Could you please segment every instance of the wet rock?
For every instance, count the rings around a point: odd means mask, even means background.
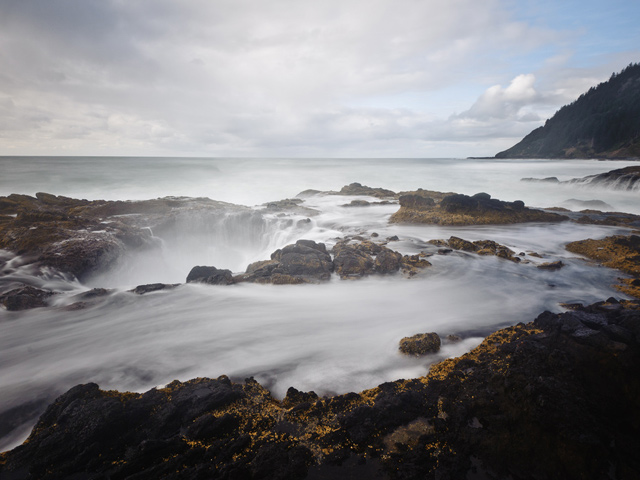
[[[399,341],[399,349],[403,354],[418,356],[437,352],[440,350],[441,342],[440,338],[437,333],[430,333],[418,334],[411,337],[405,337]]]
[[[130,292],[141,295],[148,293],[175,288],[181,284],[171,284],[156,283],[152,284],[139,285]],[[209,283],[208,281],[203,283]],[[191,280],[194,281],[199,281],[197,280]]]
[[[371,204],[372,203],[364,200],[353,200],[348,204],[344,204],[340,206],[345,207],[363,207],[370,206]]]
[[[298,240],[296,244],[288,245],[274,252],[269,260],[254,262],[247,267],[245,274],[235,276],[235,282],[248,282],[268,284],[290,284],[313,283],[329,280],[334,267],[332,260],[323,243],[319,243],[309,240]]]
[[[429,261],[425,259],[426,254],[422,253],[415,255],[406,255],[402,257],[401,266],[403,273],[408,276],[412,277],[419,273],[419,271],[432,265]]]
[[[410,194],[411,195],[404,195],[399,197],[399,202],[401,207],[411,208],[419,210],[430,209],[435,206],[435,202],[433,198]]]
[[[583,255],[607,267],[617,269],[633,276],[633,279],[623,279],[620,284],[616,286],[619,290],[629,295],[640,298],[640,236],[634,235],[626,236],[619,235],[597,240],[589,239],[573,242],[566,245],[566,249],[571,252]],[[635,284],[636,279],[639,284]]]
[[[333,250],[334,254],[334,264],[335,272],[343,278],[361,277],[375,273],[375,261],[371,254],[357,244],[353,245],[344,242],[336,245]]]
[[[559,179],[556,177],[537,178],[527,177],[528,178],[523,178],[519,181],[526,182],[535,182],[554,183],[559,183]]]
[[[427,200],[423,200],[420,196],[408,195],[405,200],[400,202],[401,208],[389,218],[391,223],[420,223],[446,225],[471,225],[494,224],[506,224],[537,221],[554,222],[568,220],[568,218],[554,213],[526,208],[523,202],[519,201],[511,202],[506,202],[491,198],[489,194],[483,192],[470,196],[459,194],[443,195],[437,204],[435,200],[433,204]]]
[[[341,195],[354,195],[371,196],[379,198],[389,197],[393,197],[396,195],[393,191],[378,187],[374,188],[362,185],[359,183],[353,183],[342,188],[339,193]]]
[[[480,240],[471,242],[458,237],[453,236],[446,240],[438,239],[429,241],[431,244],[442,247],[449,247],[438,251],[439,254],[446,254],[451,252],[451,249],[475,253],[479,255],[490,255],[495,256],[517,263],[521,262],[521,258],[512,250],[505,246],[491,240]]]
[[[564,267],[566,265],[561,261],[556,261],[552,262],[547,262],[537,265],[537,268],[542,270],[555,271],[560,269]]]
[[[234,283],[233,277],[231,271],[226,269],[218,269],[212,266],[196,266],[191,269],[186,279],[186,283],[190,283],[195,282],[200,283],[204,283],[212,285],[229,285]]]
[[[8,311],[17,311],[48,306],[48,299],[56,293],[52,291],[39,289],[31,286],[24,286],[10,291],[0,295],[0,304],[5,306]]]

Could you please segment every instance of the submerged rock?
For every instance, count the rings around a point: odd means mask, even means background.
[[[561,261],[556,261],[552,262],[547,262],[537,265],[537,268],[543,270],[555,271],[560,269],[564,267],[566,265]]]
[[[5,306],[8,311],[17,311],[48,306],[48,299],[56,293],[49,290],[44,290],[30,286],[23,286],[0,295],[0,304]]]
[[[426,479],[491,478],[495,479],[534,478],[541,480],[564,478],[637,478],[640,474],[640,410],[638,403],[640,388],[640,306],[637,302],[610,300],[560,314],[544,312],[533,322],[498,330],[468,354],[433,365],[426,377],[388,382],[370,390],[323,398],[291,388],[280,402],[252,378],[235,384],[226,377],[178,382],[143,393],[104,391],[94,384],[75,386],[49,406],[24,444],[1,455],[0,478],[14,479],[101,478],[317,478],[322,471],[332,478],[379,478]]]
[[[451,252],[451,249],[475,253],[479,255],[490,255],[495,256],[517,263],[521,262],[521,258],[514,251],[503,245],[491,240],[480,240],[471,242],[458,237],[452,236],[448,240],[438,239],[431,240],[428,242],[439,247],[450,247],[438,251],[439,254],[446,254]]]
[[[130,292],[140,295],[153,292],[175,288],[181,284],[171,284],[156,283],[152,284],[139,285]]]

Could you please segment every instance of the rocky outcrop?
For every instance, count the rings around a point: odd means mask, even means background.
[[[406,354],[406,355],[419,356],[431,353],[435,353],[440,350],[441,342],[440,338],[437,333],[431,333],[417,334],[413,336],[402,338],[399,343],[399,348],[400,352]]]
[[[479,193],[472,196],[456,194],[446,196],[438,201],[430,197],[425,198],[415,195],[405,195],[400,197],[400,209],[390,217],[390,223],[419,223],[445,225],[472,225],[495,224],[508,224],[526,222],[555,222],[568,220],[567,217],[553,213],[527,208],[522,201],[506,202],[491,198],[487,193]]]
[[[30,259],[37,265],[55,268],[59,271],[71,274],[81,280],[116,266],[128,252],[158,247],[150,232],[151,226],[160,228],[182,215],[189,215],[196,211],[249,210],[208,199],[177,198],[173,197],[143,201],[92,201],[75,199],[38,192],[35,197],[14,194],[0,198],[0,249],[6,249]]]
[[[590,186],[604,187],[616,190],[636,190],[640,189],[640,166],[632,166],[614,170],[605,173],[574,179],[563,183],[569,183]]]
[[[272,254],[270,260],[257,262],[249,265],[245,273],[235,277],[235,282],[250,282],[268,284],[288,284],[315,283],[328,280],[334,268],[332,259],[323,243],[317,243],[311,240],[298,240],[296,244],[288,245]]]
[[[438,239],[429,241],[431,244],[442,247],[484,255],[490,255],[495,256],[517,263],[522,262],[521,257],[517,255],[514,251],[503,245],[491,240],[480,240],[471,242],[458,237],[453,236],[446,240]]]
[[[509,479],[608,478],[637,478],[640,474],[637,452],[640,448],[640,304],[611,300],[586,307],[578,305],[566,313],[542,313],[534,322],[509,327],[492,334],[468,354],[433,365],[427,377],[390,382],[362,392],[323,398],[291,388],[281,402],[251,378],[236,384],[225,377],[177,382],[140,394],[100,390],[96,384],[78,385],[51,403],[24,444],[0,456],[0,479],[111,478],[191,479],[196,478],[341,478],[438,479],[479,478]]]
[[[343,187],[338,194],[343,195],[347,195],[370,196],[380,198],[391,197],[395,197],[396,193],[390,190],[378,187],[370,187],[362,185],[359,183],[352,183],[348,185]]]
[[[634,277],[633,278],[621,279],[621,283],[615,286],[622,292],[640,299],[640,236],[634,235],[628,236],[618,235],[596,240],[589,239],[573,242],[566,245],[566,249],[571,252],[585,256],[607,267],[620,270]]]

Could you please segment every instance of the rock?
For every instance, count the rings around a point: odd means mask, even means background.
[[[640,166],[632,166],[614,170],[600,174],[570,180],[564,183],[578,184],[582,185],[607,187],[611,189],[633,191],[640,185]]]
[[[492,255],[517,263],[521,262],[521,258],[513,251],[507,247],[491,240],[478,240],[472,242],[453,236],[446,240],[430,240],[429,243],[442,247],[450,247],[438,251],[438,254],[445,254],[450,253],[452,249],[475,253],[479,255]]]
[[[411,337],[404,337],[399,344],[399,349],[403,354],[418,356],[437,352],[440,350],[441,342],[440,338],[437,333],[425,333],[423,334],[418,334]]]
[[[375,258],[375,269],[376,273],[383,274],[391,274],[397,272],[400,268],[403,258],[403,256],[399,253],[386,248],[382,248],[384,249],[378,253]]]
[[[528,178],[523,178],[519,181],[528,182],[535,182],[554,183],[559,183],[559,179],[556,177],[536,178],[526,177]]]
[[[17,311],[48,306],[48,299],[56,293],[52,291],[39,289],[31,286],[24,286],[7,292],[1,295],[0,296],[0,304],[4,305],[8,311]]]
[[[401,207],[411,208],[413,209],[422,210],[429,209],[435,206],[435,202],[433,198],[416,195],[410,194],[412,195],[404,195],[399,197],[399,202]]]
[[[375,188],[364,186],[359,183],[353,183],[343,187],[338,194],[343,195],[356,195],[371,196],[379,198],[389,197],[393,197],[396,195],[395,192],[386,189],[380,188]]]
[[[234,278],[235,282],[249,282],[267,284],[290,284],[315,283],[328,280],[334,268],[333,262],[323,243],[319,243],[309,240],[298,240],[296,244],[288,245],[272,253],[270,260],[255,262],[248,266],[245,273]]]
[[[142,394],[100,390],[96,384],[78,385],[55,400],[40,418],[26,443],[0,456],[0,479],[110,478],[324,478],[361,478],[444,479],[473,478],[553,480],[559,478],[637,478],[640,474],[637,452],[640,448],[640,410],[638,406],[640,355],[640,302],[622,301],[602,302],[560,314],[544,312],[529,324],[520,324],[494,332],[468,354],[432,365],[426,377],[388,382],[362,392],[320,398],[314,393],[290,389],[281,403],[251,377],[240,385],[224,377],[177,382]]]
[[[629,295],[640,298],[640,285],[635,285],[633,280],[637,280],[640,284],[640,236],[634,235],[626,236],[620,235],[616,235],[597,240],[589,239],[569,243],[565,247],[568,251],[582,255],[594,260],[607,267],[617,269],[633,276],[635,279],[623,279],[620,284],[616,286],[619,290]]]
[[[233,277],[231,271],[226,269],[218,269],[212,266],[196,266],[191,269],[186,279],[186,283],[191,283],[195,282],[200,283],[204,283],[212,285],[229,285],[234,283]]]
[[[402,257],[401,266],[403,273],[411,277],[415,276],[421,270],[428,267],[433,266],[430,262],[424,259],[426,255],[423,253],[416,255],[406,255]]]
[[[335,272],[343,278],[349,278],[360,277],[375,273],[375,262],[372,255],[358,245],[352,245],[345,243],[338,243],[333,250],[335,256],[333,261]]]
[[[371,204],[372,203],[364,200],[353,200],[348,204],[344,204],[340,206],[345,207],[361,207],[370,206]]]
[[[390,223],[420,223],[446,225],[471,225],[494,224],[507,224],[538,221],[543,222],[555,222],[568,220],[568,217],[548,212],[526,208],[523,202],[519,201],[511,202],[505,202],[491,198],[489,194],[483,192],[470,196],[459,194],[444,195],[438,203],[421,200],[419,196],[409,196],[400,202],[400,209],[390,217]]]
[[[172,289],[180,285],[181,284],[170,284],[157,283],[151,284],[139,285],[130,292],[140,295],[157,291]],[[228,270],[223,271],[228,273]],[[197,268],[203,268],[201,267],[194,267]],[[203,283],[209,283],[208,281]],[[194,281],[199,281],[197,280],[191,280]],[[220,272],[220,270],[217,271]]]
[[[553,262],[547,262],[537,265],[537,268],[542,270],[546,270],[553,271],[558,270],[564,267],[566,265],[561,261],[555,261]]]

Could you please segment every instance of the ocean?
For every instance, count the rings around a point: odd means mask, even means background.
[[[255,214],[216,220],[195,216],[156,236],[162,247],[153,253],[133,256],[120,268],[82,282],[54,273],[35,279],[24,261],[8,251],[0,251],[1,280],[20,280],[63,292],[51,307],[19,312],[0,311],[0,452],[22,442],[49,401],[78,383],[96,382],[104,389],[142,391],[177,380],[227,375],[237,382],[252,376],[281,399],[290,386],[324,395],[363,390],[387,381],[424,375],[434,362],[470,351],[489,333],[502,326],[531,321],[544,310],[561,311],[560,303],[588,303],[622,295],[610,286],[620,273],[593,265],[563,249],[567,242],[628,232],[622,228],[571,223],[454,227],[388,224],[389,217],[399,208],[397,204],[350,208],[342,207],[357,197],[326,195],[304,196],[305,206],[318,211],[316,215],[283,219],[264,210],[263,203],[295,197],[304,190],[336,191],[353,182],[397,191],[422,189],[469,194],[484,192],[505,201],[523,200],[530,207],[576,206],[579,201],[600,200],[616,211],[640,214],[639,192],[548,182],[521,182],[522,178],[556,177],[561,181],[601,173],[637,163],[585,160],[401,159],[278,159],[102,157],[0,157],[0,195],[47,193],[85,199],[138,200],[172,196],[202,197],[251,207]],[[427,240],[456,236],[469,240],[492,239],[518,252],[538,252],[547,261],[561,260],[568,266],[554,273],[492,257],[465,254],[430,256],[433,266],[414,278],[372,277],[349,281],[335,277],[321,285],[255,285],[213,286],[183,283],[194,265],[210,265],[240,273],[253,261],[268,259],[272,251],[303,238],[326,243],[329,248],[346,235],[370,236],[374,231],[380,239],[399,237],[388,246],[404,254],[437,250]],[[431,331],[462,336],[462,342],[444,342],[440,353],[417,359],[398,354],[398,342],[402,337]],[[61,308],[67,296],[96,287],[112,288],[114,293],[96,306],[72,312]],[[184,284],[174,289],[139,296],[127,291],[137,285],[159,282]]]

